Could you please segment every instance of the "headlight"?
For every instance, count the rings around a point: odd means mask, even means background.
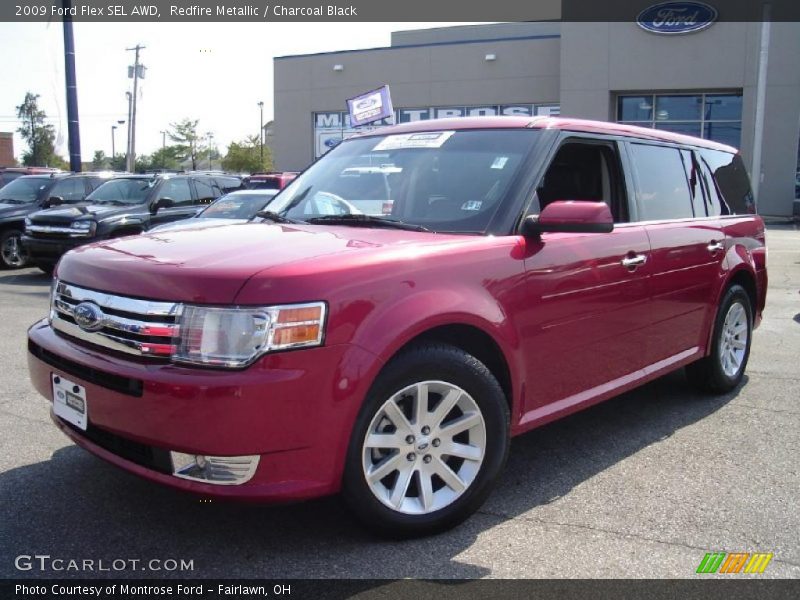
[[[83,220],[81,221],[74,221],[70,224],[70,228],[78,231],[85,232],[91,235],[95,232],[96,228],[96,221],[91,221]]]
[[[317,346],[322,345],[326,307],[324,303],[315,303],[265,307],[253,307],[223,308],[195,306],[184,306],[180,322],[179,333],[173,360],[179,362],[235,368],[246,366],[268,351]]]

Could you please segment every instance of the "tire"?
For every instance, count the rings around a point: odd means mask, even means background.
[[[752,307],[749,295],[742,286],[736,284],[728,288],[722,298],[715,321],[711,350],[709,355],[687,366],[686,371],[689,381],[701,391],[716,394],[724,394],[736,388],[742,380],[748,361],[752,341],[753,321]]]
[[[509,445],[509,409],[503,390],[485,365],[461,349],[446,344],[425,344],[412,347],[400,354],[387,365],[375,381],[356,420],[347,455],[343,483],[343,495],[356,517],[370,529],[381,535],[394,538],[407,538],[434,534],[458,525],[479,508],[488,496],[506,461]],[[420,419],[416,408],[420,390],[427,390],[427,410]],[[368,482],[368,472],[377,477]]]
[[[16,269],[25,267],[28,263],[28,252],[21,243],[22,231],[15,229],[9,229],[0,233],[0,268],[7,269]]]

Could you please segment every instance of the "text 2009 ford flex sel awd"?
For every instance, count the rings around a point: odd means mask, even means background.
[[[710,392],[726,392],[740,384],[767,287],[764,225],[754,211],[748,178],[736,150],[705,140],[614,124],[547,118],[486,118],[420,122],[382,129],[344,141],[285,188],[254,223],[156,233],[92,244],[69,252],[58,264],[49,317],[29,330],[29,362],[32,381],[40,393],[53,400],[53,421],[76,443],[116,465],[154,481],[207,496],[272,501],[303,499],[342,491],[356,514],[376,530],[395,535],[421,535],[453,526],[478,508],[491,490],[506,460],[510,438],[684,366],[691,380]]]

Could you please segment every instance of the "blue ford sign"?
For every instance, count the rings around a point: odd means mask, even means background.
[[[667,2],[656,4],[642,11],[637,17],[637,22],[639,26],[648,31],[660,34],[678,34],[694,32],[708,28],[718,18],[718,11],[713,7],[702,2]]]

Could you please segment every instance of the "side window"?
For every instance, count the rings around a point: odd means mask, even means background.
[[[83,200],[86,195],[83,178],[68,178],[60,181],[54,185],[49,194],[50,197],[56,196],[60,197],[66,202],[75,202]]]
[[[628,216],[627,197],[625,191],[616,144],[603,142],[586,142],[569,140],[558,149],[537,189],[540,210],[553,201],[568,200],[602,201],[609,205],[615,222],[627,222]]]
[[[700,170],[692,151],[683,149],[680,152],[686,176],[689,186],[694,214],[697,217],[703,217],[708,216],[705,207],[705,200],[702,188]]]
[[[740,155],[714,150],[700,150],[701,160],[709,173],[709,189],[715,189],[718,206],[713,207],[716,214],[746,214],[755,212],[755,206],[748,176]],[[712,201],[716,196],[712,192]]]
[[[221,189],[223,193],[227,193],[241,189],[245,187],[240,179],[235,177],[216,177],[215,180],[218,185]]]
[[[159,191],[157,199],[168,198],[172,200],[175,206],[187,206],[192,204],[192,196],[187,177],[180,177],[166,180]]]
[[[89,186],[90,190],[92,191],[97,188],[101,185],[110,179],[99,177],[91,177],[87,179]]]
[[[689,218],[693,217],[692,198],[680,150],[670,147],[636,143],[630,143],[631,157],[637,182],[637,197],[639,208],[639,218],[644,221]]]
[[[213,181],[214,180],[197,178],[194,181],[198,204],[208,204],[220,196],[219,188],[215,185],[212,185]]]

